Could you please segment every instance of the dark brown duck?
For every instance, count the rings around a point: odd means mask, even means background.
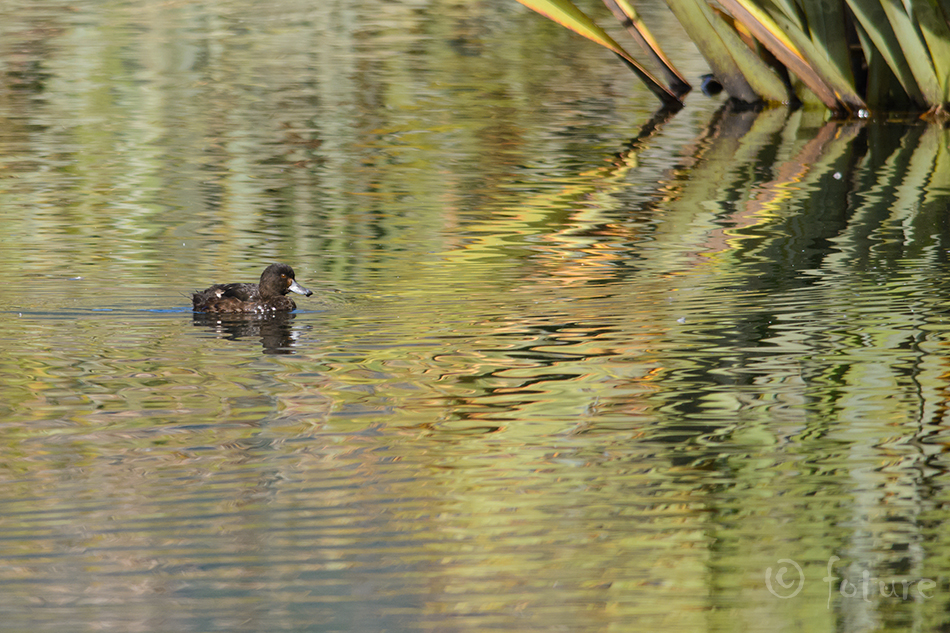
[[[286,296],[289,291],[306,296],[312,296],[313,292],[295,282],[295,273],[289,265],[276,263],[270,265],[263,271],[258,284],[246,283],[216,284],[202,291],[193,293],[193,309],[198,312],[227,313],[264,313],[282,311],[292,311],[296,309],[296,304],[290,297]]]

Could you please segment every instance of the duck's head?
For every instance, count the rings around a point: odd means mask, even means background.
[[[262,297],[280,295],[286,295],[289,291],[306,296],[311,296],[313,292],[297,283],[295,280],[295,274],[293,270],[288,264],[276,263],[267,267],[263,272],[260,279],[259,290]]]

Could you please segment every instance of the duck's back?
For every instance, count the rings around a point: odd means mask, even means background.
[[[216,284],[204,290],[193,294],[193,304],[194,310],[202,312],[244,312],[255,311],[255,305],[259,300],[259,290],[257,284],[247,283],[233,283],[229,284]]]
[[[222,297],[236,298],[242,301],[258,301],[260,298],[259,288],[258,284],[250,283],[232,283],[230,284],[219,284],[213,286],[207,290],[213,290]]]
[[[296,304],[288,297],[284,296],[270,297],[265,300],[261,298],[258,284],[246,283],[233,283],[229,284],[216,284],[204,290],[193,294],[193,310],[200,312],[256,313],[274,311],[292,311],[296,309]]]

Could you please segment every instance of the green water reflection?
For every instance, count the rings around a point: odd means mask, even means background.
[[[599,51],[510,3],[18,3],[0,3],[0,235],[0,309],[0,604],[5,630],[334,631],[583,631],[932,630],[946,626],[948,583],[944,476],[948,359],[948,131],[910,121],[840,123],[809,111],[735,113],[696,94],[677,115],[653,118],[654,99]],[[192,315],[188,292],[214,282],[251,281],[273,260],[289,262],[316,297],[299,299],[297,313],[263,320]],[[704,66],[670,42],[687,70]]]

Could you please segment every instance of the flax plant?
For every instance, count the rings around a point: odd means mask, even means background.
[[[709,64],[712,74],[732,98],[745,103],[777,103],[818,102],[841,116],[863,116],[870,112],[914,111],[944,118],[950,109],[950,0],[727,0],[666,0],[668,6]],[[523,4],[615,52],[667,106],[678,106],[689,85],[666,57],[632,5],[626,0],[603,0],[645,53],[656,74],[650,72],[569,0],[517,0]]]

